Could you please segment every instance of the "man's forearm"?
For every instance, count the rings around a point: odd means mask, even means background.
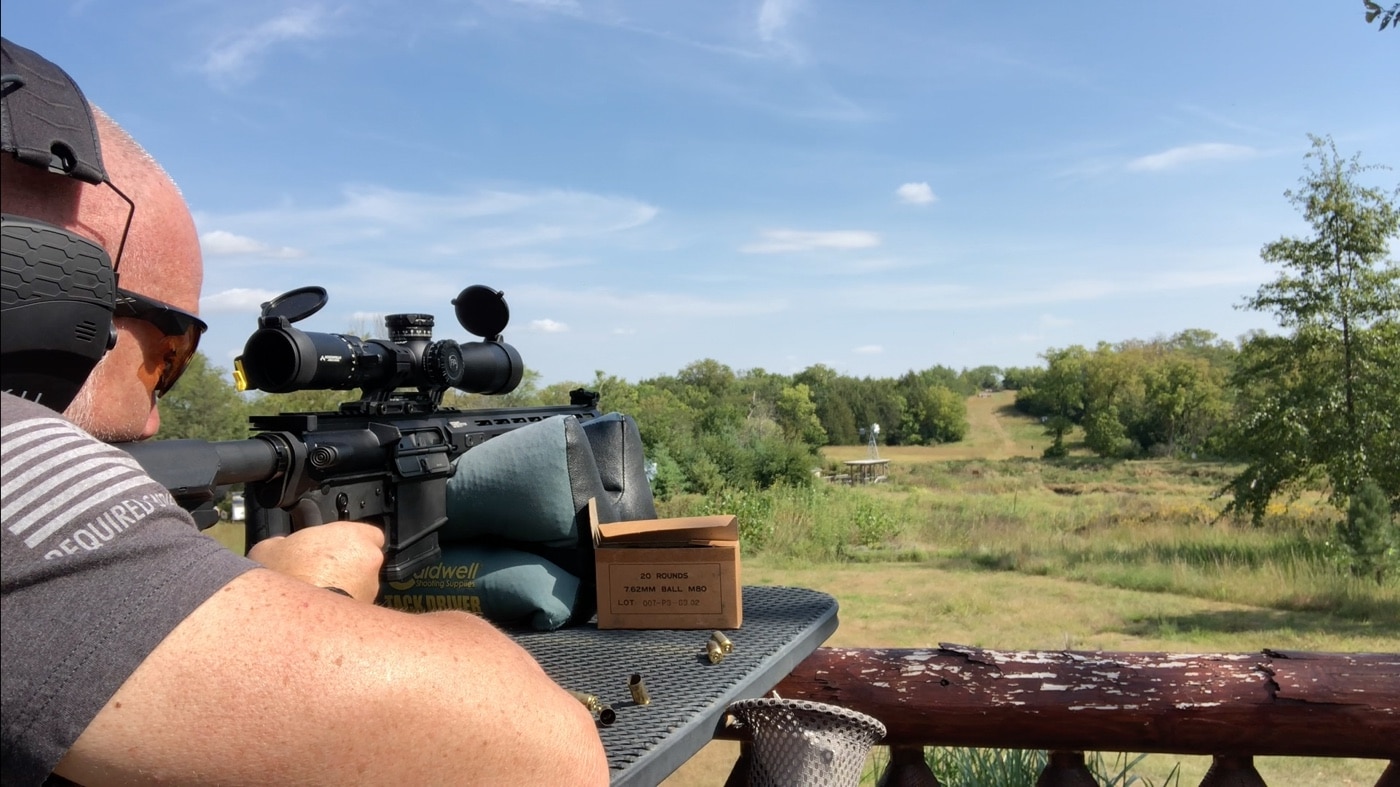
[[[585,708],[552,682],[525,651],[482,619],[459,613],[408,614],[357,603],[263,569],[241,576],[199,608],[156,649],[108,703],[60,765],[59,773],[81,782],[95,777],[110,783],[234,781],[307,784],[606,783],[609,771],[594,723]]]

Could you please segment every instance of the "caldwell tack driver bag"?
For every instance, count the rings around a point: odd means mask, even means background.
[[[572,416],[555,416],[494,437],[460,457],[447,489],[447,522],[439,531],[443,562],[419,571],[407,582],[385,584],[382,604],[409,610],[462,609],[504,624],[525,622],[539,630],[552,630],[568,623],[586,621],[595,610],[593,541],[588,516],[591,501],[599,522],[656,517],[654,502],[646,476],[642,445],[635,422],[628,416],[615,413],[585,421]]]
[[[537,630],[554,630],[565,624],[573,614],[580,583],[576,577],[538,555],[503,547],[467,544],[443,547],[441,562],[420,569],[404,582],[383,582],[380,605],[411,612],[454,610],[469,612],[505,625],[527,625]]]

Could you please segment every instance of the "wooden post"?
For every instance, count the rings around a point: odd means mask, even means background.
[[[891,758],[888,766],[878,782],[876,787],[942,787],[927,763],[923,746],[898,746],[889,748]]]
[[[745,739],[740,746],[740,755],[736,761],[723,787],[747,787],[751,770],[753,744]]]
[[[1087,766],[1083,752],[1051,751],[1049,755],[1049,761],[1036,782],[1034,787],[1098,787]]]
[[[1211,766],[1203,778],[1200,787],[1267,787],[1262,778],[1253,765],[1253,757],[1234,755],[1232,756],[1215,756]]]

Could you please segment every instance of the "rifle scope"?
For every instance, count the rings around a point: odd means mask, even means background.
[[[263,304],[258,330],[249,338],[236,364],[243,379],[240,387],[279,394],[301,390],[337,390],[362,389],[366,397],[389,394],[396,389],[413,387],[435,396],[452,387],[469,393],[502,394],[515,390],[525,371],[519,353],[500,336],[510,316],[502,293],[480,284],[465,289],[452,301],[460,324],[483,341],[461,343],[451,340],[431,340],[434,316],[426,314],[391,314],[384,319],[389,339],[362,339],[353,335],[306,332],[291,325],[319,311],[328,299],[322,287],[301,287]]]

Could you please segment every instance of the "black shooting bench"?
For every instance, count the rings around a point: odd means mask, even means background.
[[[599,630],[592,624],[548,632],[509,631],[514,640],[530,652],[556,682],[568,689],[594,695],[616,712],[616,721],[611,726],[598,725],[615,785],[656,785],[693,756],[714,737],[731,702],[764,696],[838,628],[836,599],[818,591],[789,587],[745,586],[743,592],[743,627],[725,632],[733,644],[733,651],[717,664],[710,663],[705,647],[711,632],[704,630]],[[628,686],[632,674],[640,674],[652,701],[646,707],[633,704]]]

